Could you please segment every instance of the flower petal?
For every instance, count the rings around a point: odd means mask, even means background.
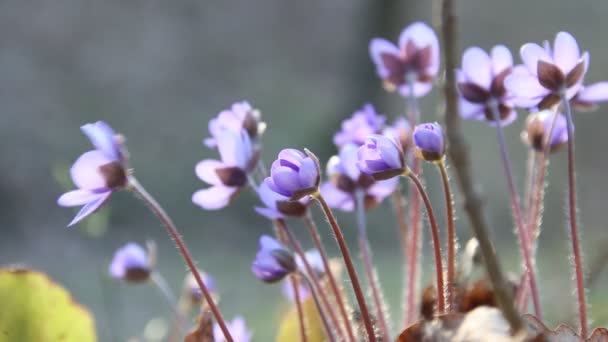
[[[556,37],[554,43],[554,47],[553,58],[557,66],[566,74],[575,67],[578,62],[580,57],[580,53],[578,45],[574,37],[570,34],[566,32],[559,32]]]
[[[460,115],[463,119],[472,119],[476,120],[484,118],[485,105],[481,104],[472,103],[460,97],[459,105],[459,109]]]
[[[101,207],[113,192],[109,191],[104,193],[103,193],[97,198],[83,206],[74,218],[68,225],[68,227],[72,226],[79,222],[87,216],[93,213]]]
[[[351,180],[356,181],[359,179],[361,173],[357,165],[358,157],[357,152],[359,147],[353,144],[349,144],[344,146],[343,146],[339,153],[339,158],[342,169],[345,173]]]
[[[529,108],[538,104],[549,91],[540,84],[536,76],[530,73],[528,69],[520,65],[515,67],[513,71],[505,80],[505,86],[510,93],[514,96],[513,101],[517,106]]]
[[[84,153],[75,161],[70,171],[73,182],[78,187],[82,189],[88,189],[90,190],[106,188],[106,181],[101,173],[99,168],[104,165],[114,162],[106,154],[99,150],[93,150]]]
[[[374,196],[377,202],[380,203],[384,199],[393,193],[397,188],[399,184],[399,177],[395,177],[386,180],[380,181],[375,182],[367,191],[368,194]]]
[[[222,161],[228,166],[237,166],[243,168],[245,168],[247,161],[245,157],[246,152],[244,151],[246,147],[241,139],[241,132],[236,132],[226,129],[221,129],[219,133],[216,136],[217,145]]]
[[[421,97],[427,94],[431,91],[433,85],[432,82],[418,82],[418,81],[414,83],[414,96],[417,97]],[[410,89],[409,85],[404,85],[399,87],[399,92],[402,96],[407,97],[410,93]]]
[[[513,62],[512,55],[510,51],[506,46],[502,45],[496,45],[491,51],[491,56],[493,75],[495,76],[499,74],[506,69],[513,66]]]
[[[303,159],[298,173],[298,177],[300,189],[304,188],[309,188],[313,187],[317,185],[317,181],[319,177],[315,163],[310,157]]]
[[[286,195],[291,194],[301,188],[298,171],[297,171],[285,166],[278,166],[272,170],[272,177],[278,189]]]
[[[370,41],[369,52],[371,57],[376,67],[377,74],[382,78],[389,77],[389,71],[384,62],[382,56],[384,54],[389,54],[399,56],[399,49],[393,44],[387,40],[382,38],[375,38]]]
[[[430,56],[431,54],[431,62],[427,70],[427,73],[434,76],[439,70],[439,42],[436,34],[430,26],[422,22],[415,22],[404,29],[400,35],[399,40],[399,47],[402,51],[410,40],[419,48],[423,48],[429,46],[431,47]]]
[[[193,203],[207,210],[216,210],[221,209],[225,207],[229,204],[231,199],[238,189],[237,187],[228,187],[220,185],[216,185],[209,188],[197,191],[193,194],[192,199]]]
[[[267,207],[272,209],[276,209],[278,201],[284,201],[288,200],[288,197],[278,193],[272,188],[276,188],[273,178],[267,177],[260,185],[258,189],[258,195],[262,201]]]
[[[485,89],[489,89],[492,81],[492,64],[489,56],[485,51],[478,47],[471,47],[464,52],[462,64],[463,66],[462,70],[470,81],[477,84]]]
[[[520,50],[521,59],[528,70],[532,75],[537,75],[537,65],[539,60],[541,60],[553,64],[553,61],[551,57],[545,49],[537,44],[533,43],[527,43],[522,46]]]
[[[102,121],[99,121],[94,123],[89,123],[81,126],[81,130],[90,140],[95,147],[106,155],[106,157],[112,160],[118,160],[120,157],[120,152],[115,140],[115,133],[111,127],[106,123]]]
[[[214,185],[221,185],[223,184],[216,171],[216,170],[227,167],[227,165],[217,160],[211,160],[207,159],[200,162],[195,166],[195,172],[198,177],[203,181],[209,184]]]
[[[60,196],[57,202],[61,206],[68,207],[84,205],[98,198],[104,194],[104,193],[93,192],[89,190],[78,189],[67,192]]]
[[[259,214],[267,218],[272,220],[285,217],[285,215],[281,214],[278,210],[269,208],[267,207],[254,207],[255,211]]]
[[[353,196],[337,188],[334,184],[330,182],[325,182],[321,187],[321,192],[323,197],[331,208],[336,208],[345,211],[352,211],[354,208],[354,203]]]
[[[608,81],[603,81],[605,82],[600,82],[596,83],[586,86],[578,93],[577,98],[579,100],[587,102],[597,102],[608,101]]]

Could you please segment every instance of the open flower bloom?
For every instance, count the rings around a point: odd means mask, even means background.
[[[291,252],[289,251],[275,239],[267,235],[260,236],[259,245],[259,249],[251,266],[251,269],[256,278],[268,283],[273,283],[282,279],[287,275],[296,271],[297,267],[295,260]]]
[[[375,181],[371,176],[360,171],[358,165],[358,146],[353,144],[347,144],[341,148],[339,154],[330,158],[327,165],[327,173],[330,180],[321,186],[321,192],[330,207],[339,209],[345,211],[353,211],[355,207],[356,194],[359,190],[364,193],[364,205],[366,209],[370,209],[376,206],[394,191],[398,185],[398,179],[394,178],[382,181]]]
[[[253,335],[252,331],[247,328],[244,318],[240,316],[236,316],[233,320],[227,323],[227,327],[231,335],[235,342],[250,342]],[[214,323],[213,330],[214,342],[226,342],[225,338],[220,327],[217,323]]]
[[[504,86],[505,78],[512,73],[513,62],[510,51],[504,46],[498,45],[493,48],[489,55],[479,47],[468,48],[463,55],[462,68],[456,71],[457,87],[461,96],[459,106],[461,115],[464,119],[485,120],[495,124],[492,106],[498,106],[500,121],[503,126],[515,120],[517,115],[513,108],[512,95]]]
[[[604,81],[585,86],[582,86],[579,91],[571,101],[574,107],[579,110],[591,110],[595,108],[597,103],[600,102],[608,101],[608,82]]]
[[[151,267],[147,252],[140,246],[134,243],[128,243],[116,251],[109,267],[109,273],[113,278],[129,282],[136,283],[143,282],[148,280],[151,272]]]
[[[58,204],[67,207],[84,205],[68,226],[72,226],[100,208],[113,192],[127,186],[127,173],[124,167],[122,154],[114,132],[111,127],[104,122],[100,122],[90,123],[81,127],[82,132],[87,135],[96,149],[82,154],[74,163],[70,171],[72,180],[79,189],[70,191],[59,197]]]
[[[566,144],[568,140],[568,134],[566,118],[563,114],[554,112],[550,110],[544,110],[539,112],[530,114],[526,121],[525,129],[522,133],[522,138],[530,147],[539,152],[543,152],[547,142],[549,145],[549,151],[554,152]],[[551,132],[551,138],[548,138],[549,132]],[[553,125],[553,130],[551,131],[552,125]],[[555,124],[553,124],[555,118]]]
[[[442,128],[437,122],[433,123],[429,123],[421,124],[416,126],[413,135],[415,150],[415,155],[419,158],[426,161],[436,162],[441,160],[445,153],[445,141]]]
[[[360,146],[368,135],[380,133],[385,121],[385,116],[378,114],[372,104],[366,104],[363,108],[355,112],[352,117],[342,122],[340,131],[335,134],[333,140],[334,144],[339,147],[349,143],[353,143]]]
[[[411,86],[413,86],[413,96],[419,97],[427,94],[432,88],[432,83],[439,70],[439,44],[438,39],[433,30],[423,22],[416,22],[405,28],[400,35],[398,46],[385,39],[375,37],[370,43],[370,54],[376,66],[377,75],[383,79],[385,86],[388,90],[398,89],[402,96],[409,96]]]
[[[584,76],[588,68],[589,60],[589,54],[585,52],[581,54],[575,38],[567,32],[559,32],[555,39],[553,49],[547,42],[543,48],[539,44],[529,43],[525,44],[521,47],[520,54],[524,64],[516,66],[511,75],[505,79],[505,86],[514,96],[515,105],[527,108],[537,107],[541,109],[549,108],[558,103],[562,94],[570,101],[581,89]]]
[[[357,166],[362,173],[372,176],[376,180],[386,180],[402,174],[406,169],[405,163],[402,150],[395,140],[390,137],[379,135],[371,135],[366,140],[364,144],[360,146],[357,152],[358,159]]]
[[[211,148],[216,148],[218,143],[217,138],[225,128],[234,132],[239,132],[243,129],[249,136],[251,141],[255,141],[262,135],[265,130],[266,124],[261,121],[261,114],[259,110],[252,108],[250,104],[246,101],[233,103],[231,107],[232,108],[221,111],[217,116],[217,117],[209,121],[209,131],[212,136],[204,140],[205,145]]]
[[[212,187],[195,192],[192,197],[192,201],[204,209],[209,210],[214,210],[223,208],[228,205],[241,189],[247,185],[248,181],[248,174],[255,166],[259,157],[259,152],[253,148],[248,134],[243,129],[237,132],[227,129],[223,129],[216,137],[221,161],[208,159],[201,161],[196,165],[195,170],[198,177]]]
[[[278,159],[273,162],[269,176],[263,181],[258,190],[259,197],[266,206],[265,208],[256,207],[256,211],[261,214],[271,219],[280,218],[288,216],[303,216],[306,212],[306,207],[309,202],[308,195],[314,194],[318,189],[320,178],[319,171],[314,160],[307,155],[300,151],[295,149],[284,149],[278,154]]]
[[[384,135],[392,138],[400,143],[402,151],[405,153],[409,150],[412,144],[412,128],[408,121],[403,117],[399,117],[394,121],[393,125],[385,127],[382,133]]]

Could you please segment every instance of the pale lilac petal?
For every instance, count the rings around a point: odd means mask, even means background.
[[[590,102],[594,103],[597,102],[608,101],[608,81],[603,81],[605,82],[600,82],[589,85],[584,87],[577,95],[577,99],[586,102]]]
[[[359,169],[356,164],[358,160],[358,156],[357,152],[359,147],[354,144],[350,144],[343,146],[339,153],[339,157],[340,163],[342,167],[343,172],[351,179],[355,181],[359,179],[361,173]]]
[[[377,72],[380,77],[384,78],[388,76],[389,72],[386,68],[383,62],[382,55],[385,54],[399,55],[400,53],[398,48],[392,43],[385,39],[379,38],[374,38],[370,43],[369,49],[370,55],[376,67]]]
[[[232,322],[228,322],[228,329],[234,341],[235,342],[250,342],[253,334],[246,326],[245,320],[240,316],[236,316]],[[221,329],[216,322],[213,327],[214,342],[225,342],[225,338]]]
[[[60,196],[57,202],[60,206],[69,207],[74,206],[78,206],[83,205],[92,201],[102,196],[105,192],[99,193],[101,192],[95,192],[88,190],[77,189],[67,192]]]
[[[377,150],[379,151],[382,158],[382,161],[391,167],[397,169],[403,167],[400,154],[401,152],[394,141],[390,138],[386,138],[382,139],[383,137],[377,140]]]
[[[102,206],[112,193],[111,190],[107,192],[103,193],[97,198],[83,206],[74,218],[68,225],[68,227],[72,226],[79,222],[83,219],[97,210]]]
[[[533,43],[528,43],[521,46],[520,52],[521,58],[527,69],[535,76],[537,75],[537,69],[538,61],[541,60],[549,63],[553,63],[552,57],[548,54],[547,50],[537,44]]]
[[[497,75],[506,69],[513,66],[513,62],[512,55],[510,51],[506,46],[502,45],[496,45],[491,51],[491,57],[493,74]]]
[[[439,42],[437,36],[432,28],[423,22],[415,22],[404,29],[400,35],[399,40],[399,47],[402,51],[407,44],[407,42],[411,40],[418,48],[424,48],[431,45],[431,64],[426,72],[432,75],[436,75],[439,70]]]
[[[472,103],[467,101],[463,98],[459,98],[459,110],[460,114],[463,119],[483,119],[485,115],[484,113],[485,109],[485,105],[481,104]]]
[[[354,207],[354,203],[353,196],[339,189],[331,182],[326,182],[321,187],[321,193],[323,197],[331,208],[336,208],[345,211],[352,211]]]
[[[193,203],[207,210],[217,210],[226,207],[229,203],[232,197],[238,189],[237,187],[229,187],[218,185],[209,188],[197,191],[193,194],[192,199]]]
[[[273,188],[276,187],[272,178],[268,177],[259,185],[258,191],[258,195],[262,201],[267,207],[272,209],[276,209],[277,203],[279,201],[285,201],[289,198],[283,195],[276,192]]]
[[[462,66],[463,66],[462,70],[465,74],[469,81],[474,83],[486,89],[489,89],[492,81],[492,64],[489,56],[485,51],[478,47],[471,47],[466,50],[463,56]]]
[[[507,117],[501,120],[500,123],[501,126],[507,126],[514,122],[517,118],[517,113],[515,110],[511,110],[507,116]],[[495,121],[488,121],[488,124],[491,126],[495,127],[497,126]]]
[[[217,160],[211,160],[207,159],[209,160],[204,160],[198,163],[195,167],[195,172],[198,177],[203,181],[209,184],[214,185],[221,185],[223,184],[216,171],[216,169],[223,168],[227,167],[227,165]]]
[[[147,252],[142,247],[135,243],[129,243],[118,249],[115,253],[109,267],[109,274],[116,279],[122,279],[126,274],[128,269],[133,268],[141,268],[148,269],[150,265],[149,264]]]
[[[417,97],[421,97],[427,94],[431,91],[433,85],[432,82],[418,82],[418,81],[414,83],[414,96]],[[407,97],[410,93],[410,89],[409,85],[404,85],[399,87],[399,92],[402,96]]]
[[[278,188],[286,191],[291,194],[301,188],[299,180],[298,172],[288,167],[284,166],[278,166],[272,170],[272,178]]]
[[[326,175],[330,177],[334,175],[344,173],[344,171],[342,167],[340,157],[337,155],[333,155],[335,156],[330,157],[326,165]]]
[[[106,187],[106,180],[100,172],[99,167],[106,164],[113,162],[106,154],[98,150],[93,150],[84,153],[75,161],[70,171],[73,182],[78,187],[82,189],[102,189]]]
[[[302,160],[302,161],[298,175],[299,185],[300,183],[300,188],[308,188],[313,187],[317,185],[317,179],[319,175],[317,171],[316,165],[314,161],[310,158],[306,158]]]
[[[516,66],[513,71],[505,80],[505,86],[510,93],[514,96],[513,100],[516,105],[522,107],[530,107],[539,103],[545,95],[549,94],[550,91],[542,86],[539,82],[536,76],[531,74],[527,69],[521,66]]]
[[[106,123],[102,121],[97,121],[99,122],[84,124],[81,128],[82,132],[87,136],[95,147],[106,155],[106,157],[112,160],[118,160],[120,157],[120,152],[115,140],[115,134],[112,128]]]
[[[236,166],[244,169],[247,165],[248,160],[247,157],[248,154],[246,150],[249,146],[245,145],[244,137],[247,134],[241,134],[244,132],[236,132],[223,128],[216,138],[218,148],[222,161],[229,166]]]
[[[264,207],[254,207],[255,211],[259,214],[267,218],[272,220],[280,218],[284,218],[285,216],[275,209]]]
[[[284,160],[292,164],[297,167],[299,167],[302,159],[306,158],[308,156],[302,152],[296,149],[288,148],[290,149],[284,149],[279,152],[277,160]]]
[[[574,37],[570,34],[566,32],[559,32],[556,37],[554,43],[554,49],[553,58],[557,66],[566,74],[575,67],[578,62],[580,57],[580,53],[578,45]]]
[[[386,180],[380,181],[375,182],[371,187],[367,189],[367,193],[375,197],[377,202],[382,202],[382,200],[391,195],[397,188],[399,184],[399,177],[395,177]]]

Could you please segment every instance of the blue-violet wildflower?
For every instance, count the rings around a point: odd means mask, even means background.
[[[526,122],[525,128],[522,134],[522,138],[530,147],[539,152],[543,152],[548,141],[550,153],[564,147],[568,140],[568,135],[566,117],[560,113],[555,113],[550,110],[545,110],[528,115]],[[554,118],[556,120],[550,138],[547,137],[552,127]]]
[[[262,235],[259,240],[259,249],[251,266],[251,270],[256,278],[268,283],[273,283],[282,279],[287,275],[297,270],[297,266],[293,254],[289,251],[280,243],[275,239],[267,235]]]
[[[261,121],[261,114],[259,110],[252,108],[250,104],[246,101],[233,103],[231,108],[222,111],[213,119],[209,120],[209,130],[211,137],[205,139],[204,144],[211,148],[216,148],[218,143],[217,137],[221,135],[225,128],[234,132],[239,132],[243,129],[248,135],[251,141],[255,143],[265,130],[266,124]]]
[[[414,130],[413,137],[415,149],[415,154],[418,158],[426,161],[435,162],[441,161],[445,153],[445,141],[442,128],[437,122],[433,123],[426,123],[417,125]]]
[[[344,144],[352,143],[359,145],[363,144],[366,137],[371,134],[378,134],[382,129],[386,119],[384,115],[379,115],[372,104],[366,104],[359,110],[353,113],[351,118],[344,120],[341,125],[341,130],[334,135],[333,140],[334,144],[339,147],[346,145]]]
[[[111,277],[128,282],[135,283],[144,282],[148,280],[152,271],[152,266],[149,259],[148,254],[141,246],[135,243],[129,243],[118,249],[115,253],[109,267],[109,273]]]
[[[372,176],[376,180],[384,180],[389,179],[404,173],[406,169],[403,153],[399,144],[391,137],[379,135],[370,135],[366,140],[364,144],[360,146],[357,152],[358,158],[357,166],[362,173]]]

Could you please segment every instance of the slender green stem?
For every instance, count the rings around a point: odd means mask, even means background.
[[[290,277],[290,282],[292,287],[299,325],[300,327],[300,332],[301,342],[306,342],[307,340],[306,328],[303,310],[300,296],[298,283],[297,274],[291,274]],[[281,222],[277,224],[277,233],[279,240],[282,244],[286,246],[291,237],[287,231],[287,227],[284,221],[279,219]]]
[[[568,148],[568,197],[569,215],[572,250],[574,261],[574,266],[580,325],[580,332],[581,338],[586,339],[588,330],[587,310],[582,257],[580,249],[577,215],[576,192],[575,157],[574,127],[570,105],[564,90],[562,93],[562,102],[567,119],[568,140],[567,144]]]
[[[418,177],[408,169],[404,175],[410,179],[416,187],[417,191],[422,198],[424,205],[425,205],[431,228],[431,235],[433,243],[434,256],[435,260],[436,274],[437,302],[437,310],[439,315],[444,314],[445,312],[445,297],[443,274],[441,247],[439,232],[432,206],[424,187]]]
[[[361,314],[362,319],[370,342],[375,342],[377,341],[373,324],[371,318],[359,280],[347,245],[343,235],[335,217],[322,195],[318,192],[312,196],[319,202],[319,203],[329,222],[331,228],[336,239],[344,261],[355,295]]]
[[[334,295],[335,300],[343,320],[344,328],[350,341],[356,341],[349,315],[346,308],[346,304],[341,291],[338,285],[335,277],[331,269],[328,256],[315,223],[308,212],[303,218],[303,219],[311,237],[315,247],[319,252],[330,287]],[[342,336],[341,328],[342,328],[337,319],[333,308],[326,303],[326,306],[332,320],[336,325],[336,328]],[[320,291],[323,289],[319,286]]]
[[[454,307],[455,289],[456,245],[456,238],[454,222],[454,214],[452,202],[453,201],[447,171],[443,158],[440,162],[436,163],[441,175],[443,185],[446,208],[447,234],[447,278],[446,282],[447,296],[446,301],[448,313],[453,311],[457,308]]]
[[[156,200],[141,185],[136,178],[131,175],[129,177],[129,187],[150,209],[157,217],[166,229],[170,236],[174,241],[195,279],[199,287],[227,342],[232,342],[234,341],[220,312],[212,297],[210,292],[205,285],[199,272],[190,254],[184,241],[170,217],[168,215]]]
[[[365,193],[361,190],[357,190],[355,196],[358,232],[359,238],[359,244],[364,270],[368,279],[373,301],[376,308],[376,317],[384,341],[389,341],[390,337],[387,323],[383,308],[383,301],[381,289],[374,271],[371,250],[369,243],[367,232],[366,223],[365,206],[364,201]]]
[[[331,327],[324,313],[317,293],[314,289],[313,283],[310,278],[305,273],[300,273],[301,277],[306,281],[308,286],[311,290],[311,294],[316,306],[327,336],[330,342],[337,341],[332,333]]]
[[[500,120],[500,116],[498,107],[498,103],[494,100],[489,104],[496,124],[497,138],[508,189],[510,195],[511,205],[519,239],[524,261],[525,270],[529,275],[529,282],[535,313],[538,318],[542,320],[542,314],[535,275],[534,272],[534,267],[531,256],[531,248],[528,231],[526,229],[522,214],[521,213],[521,208],[513,177],[504,134]]]
[[[339,322],[335,316],[326,295],[314,270],[306,257],[305,252],[301,245],[291,230],[287,226],[285,221],[279,218],[276,223],[280,230],[284,232],[291,245],[294,249],[296,253],[301,259],[306,271],[311,277],[307,277],[304,273],[300,272],[300,274],[304,276],[309,286],[309,288],[315,299],[319,314],[323,321],[324,325],[327,324],[327,336],[333,341],[334,338],[326,318],[325,313],[317,298],[318,293],[321,297],[322,301],[327,313],[330,314],[330,318],[335,326],[340,339],[342,339]]]

